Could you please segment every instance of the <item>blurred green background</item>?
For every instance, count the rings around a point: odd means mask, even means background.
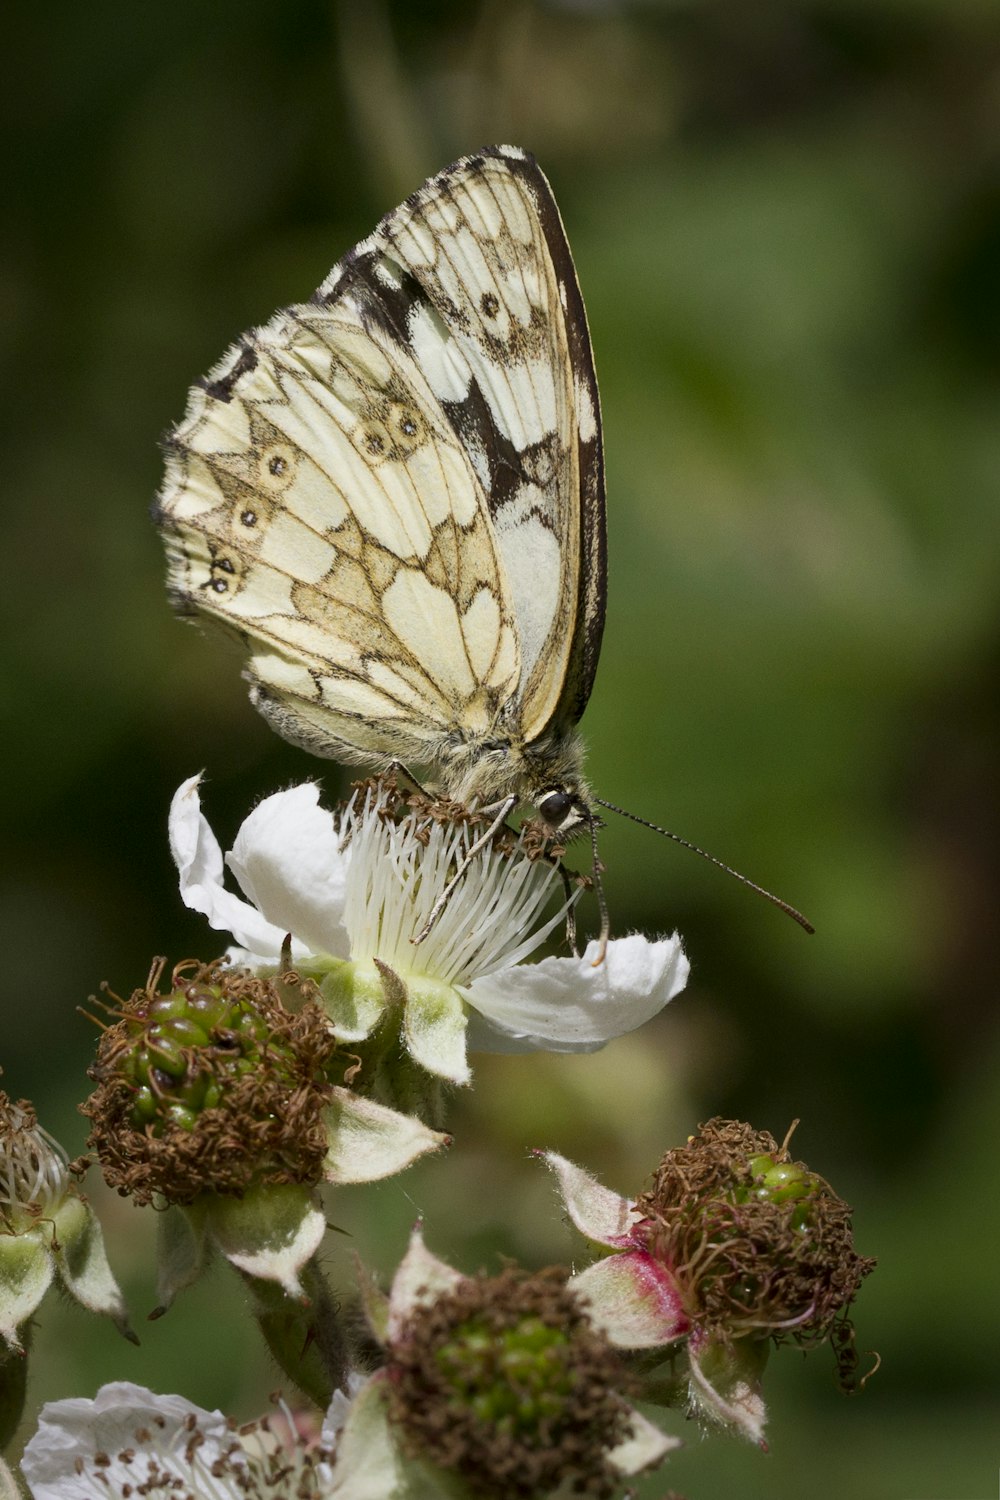
[[[771,1454],[694,1432],[665,1475],[691,1499],[985,1500],[997,1492],[1000,1067],[995,974],[998,827],[996,670],[1000,656],[1000,7],[992,0],[690,0],[434,3],[96,0],[20,9],[8,22],[6,241],[0,266],[4,367],[4,798],[9,840],[2,866],[3,1084],[77,1152],[95,1028],[76,1011],[104,978],[122,994],[143,981],[153,954],[213,956],[216,941],[178,899],[163,823],[174,786],[204,766],[208,814],[227,843],[255,798],[319,771],[332,799],[339,774],[279,742],[248,706],[235,657],[170,617],[148,503],[159,482],[158,435],[182,414],[187,387],[240,331],[314,288],[334,260],[428,174],[478,145],[505,139],[532,148],[555,186],[587,300],[605,409],[611,561],[609,618],[599,678],[584,724],[597,791],[697,841],[804,908],[819,929],[814,938],[695,858],[618,819],[602,838],[615,926],[683,931],[694,966],[690,987],[655,1024],[589,1058],[479,1059],[476,1089],[456,1104],[452,1158],[335,1200],[329,1270],[346,1286],[352,1245],[387,1273],[420,1210],[433,1247],[470,1271],[506,1252],[538,1265],[579,1251],[526,1147],[554,1145],[624,1192],[639,1191],[661,1152],[714,1112],[741,1116],[779,1136],[801,1115],[795,1149],[855,1204],[859,1249],[881,1260],[856,1307],[860,1349],[879,1348],[884,1367],[860,1397],[838,1396],[828,1355],[778,1354],[769,1373]],[[30,1399],[90,1393],[104,1379],[128,1377],[247,1417],[275,1384],[231,1279],[219,1269],[143,1335],[140,1351],[50,1297],[42,1311]],[[112,1253],[139,1318],[153,1304],[150,1215],[104,1193],[91,1173]]]

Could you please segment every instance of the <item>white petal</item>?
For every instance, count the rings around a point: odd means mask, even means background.
[[[156,1433],[161,1451],[168,1451],[174,1439],[185,1434],[187,1420],[193,1416],[206,1439],[197,1456],[206,1468],[232,1445],[232,1433],[224,1416],[219,1412],[207,1413],[180,1396],[155,1394],[129,1382],[118,1382],[102,1386],[93,1401],[77,1398],[48,1403],[42,1409],[38,1429],[26,1447],[21,1468],[35,1500],[94,1500],[95,1494],[121,1494],[128,1483],[135,1485],[142,1469],[141,1455],[132,1465],[124,1465],[117,1455],[137,1447],[136,1430],[148,1429]],[[97,1452],[109,1456],[112,1462],[101,1469],[107,1489],[97,1489],[91,1460]],[[90,1474],[77,1472],[77,1459],[86,1462]],[[190,1475],[188,1464],[178,1461],[178,1473]]]
[[[323,1420],[320,1439],[323,1446],[332,1450],[336,1445],[339,1435],[343,1429],[351,1407],[352,1402],[366,1384],[368,1378],[357,1371],[351,1370],[347,1376],[347,1390],[339,1389],[335,1390]]]
[[[638,934],[609,942],[604,963],[594,966],[599,944],[592,940],[582,958],[548,958],[536,964],[518,966],[472,983],[467,992],[470,1003],[490,1024],[470,1030],[470,1048],[486,1051],[594,1051],[613,1038],[638,1028],[663,1008],[685,986],[690,968],[678,936],[654,942]]]
[[[319,806],[319,788],[311,782],[266,797],[243,822],[227,861],[244,892],[275,928],[296,938],[311,952],[347,958],[350,944],[343,923],[344,894],[348,857],[341,849],[331,812]]]
[[[182,784],[172,799],[168,826],[171,851],[179,872],[181,897],[188,907],[205,915],[213,929],[232,933],[240,945],[262,956],[278,959],[287,930],[269,923],[257,909],[224,888],[223,881],[224,868],[221,848],[201,810],[198,789],[201,776],[193,776]]]

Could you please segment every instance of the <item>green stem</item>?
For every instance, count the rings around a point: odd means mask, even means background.
[[[360,1058],[362,1066],[359,1076],[352,1085],[356,1092],[401,1113],[413,1115],[433,1129],[443,1130],[446,1114],[447,1087],[443,1081],[419,1067],[409,1055],[400,1036],[397,1012],[391,1011],[372,1035],[362,1041],[348,1044],[346,1050]]]
[[[313,1255],[299,1276],[308,1301],[301,1302],[287,1296],[275,1282],[243,1274],[243,1278],[253,1298],[256,1319],[270,1351],[282,1370],[311,1401],[325,1411],[336,1389],[345,1389],[350,1360],[349,1351],[340,1316],[340,1309]]]
[[[28,1367],[28,1354],[33,1326],[28,1322],[18,1330],[23,1346],[22,1350],[14,1350],[4,1344],[0,1344],[0,1451],[4,1450],[11,1441],[20,1423],[25,1403]]]

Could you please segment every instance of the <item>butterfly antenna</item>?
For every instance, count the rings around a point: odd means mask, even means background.
[[[590,830],[593,858],[593,880],[601,921],[599,940],[599,951],[593,962],[592,967],[599,967],[605,959],[610,933],[610,920],[606,897],[601,879],[603,867],[599,858],[597,840],[597,820],[591,815],[588,820]]]
[[[808,933],[813,934],[815,929],[805,916],[790,904],[786,902],[708,852],[680,836],[616,805],[599,798],[594,798],[599,805],[674,841],[708,861],[763,897],[790,917]]]

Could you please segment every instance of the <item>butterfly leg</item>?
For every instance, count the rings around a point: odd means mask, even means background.
[[[383,777],[393,777],[405,780],[413,791],[427,797],[431,795],[403,762],[397,759],[393,759],[385,766],[379,774]]]
[[[477,853],[488,845],[518,803],[517,795],[512,795],[500,803],[478,810],[489,814],[497,807],[497,815],[487,829],[471,845],[460,862],[456,871],[439,896],[421,930],[411,941],[417,945],[425,939],[439,918],[453,892]]]
[[[556,866],[562,880],[564,895],[567,904],[566,917],[566,941],[571,953],[574,958],[579,958],[575,909],[572,903],[572,884],[569,874],[560,862]]]

